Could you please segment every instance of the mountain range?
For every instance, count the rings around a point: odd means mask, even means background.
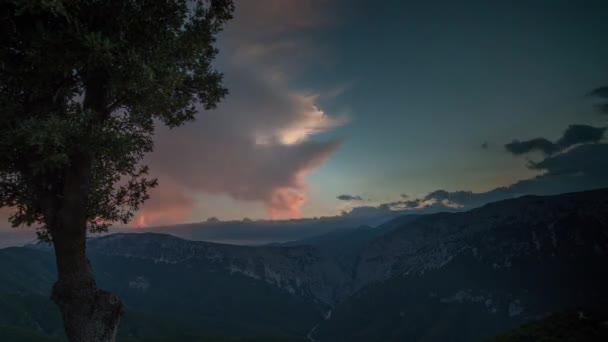
[[[533,320],[566,310],[608,311],[608,189],[544,197],[528,196],[492,203],[467,212],[399,216],[377,226],[354,221],[351,226],[295,241],[259,246],[240,246],[189,240],[158,233],[116,234],[90,239],[87,250],[101,286],[118,294],[127,305],[127,315],[121,324],[119,341],[142,341],[152,337],[181,340],[227,340],[248,338],[326,341],[482,341]],[[0,322],[0,335],[23,336],[34,333],[49,339],[62,339],[62,332],[58,312],[47,298],[55,278],[54,260],[50,246],[37,244],[0,250]]]

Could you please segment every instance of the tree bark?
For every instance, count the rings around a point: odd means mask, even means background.
[[[107,291],[97,288],[92,269],[85,255],[85,239],[56,239],[62,242],[54,243],[58,269],[58,280],[53,287],[52,299],[59,307],[62,314],[66,334],[70,342],[114,342],[120,318],[123,312],[123,305],[117,296]]]
[[[77,155],[72,158],[72,163],[65,172],[63,179],[63,196],[59,210],[53,218],[47,218],[47,224],[51,233],[54,246],[58,273],[58,280],[53,287],[52,300],[59,306],[63,319],[66,334],[70,342],[114,342],[119,321],[123,311],[123,305],[117,296],[107,291],[97,288],[92,268],[86,255],[86,234],[87,216],[86,207],[90,174],[91,160],[85,155]]]

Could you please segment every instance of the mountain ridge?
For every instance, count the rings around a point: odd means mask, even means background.
[[[575,306],[608,306],[608,278],[602,276],[608,256],[608,189],[551,196],[528,196],[492,203],[467,212],[398,217],[375,228],[364,227],[281,245],[259,246],[239,246],[188,240],[156,233],[116,234],[89,239],[88,253],[101,285],[118,294],[130,309],[161,315],[170,312],[188,321],[206,325],[213,331],[229,330],[244,336],[268,335],[306,337],[321,341],[411,340],[416,341],[479,341],[546,314]],[[0,294],[32,293],[43,294],[54,282],[54,266],[50,249],[42,246],[0,249],[0,264],[5,271],[0,277]]]

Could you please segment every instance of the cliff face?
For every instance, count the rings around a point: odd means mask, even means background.
[[[281,247],[253,247],[228,245],[184,240],[170,236],[158,234],[117,234],[93,240],[89,243],[88,250],[91,254],[137,259],[157,264],[179,264],[186,265],[193,270],[204,269],[229,275],[238,274],[264,282],[288,293],[308,299],[327,307],[335,305],[340,294],[344,293],[349,285],[349,276],[331,259],[309,246]]]
[[[494,203],[465,213],[443,213],[417,217],[409,220],[399,219],[386,224],[392,228],[382,235],[373,232],[384,228],[368,228],[339,236],[322,245],[278,246],[246,247],[191,241],[160,234],[117,234],[92,240],[89,245],[89,253],[141,259],[155,263],[176,264],[182,263],[194,268],[211,268],[219,272],[236,273],[262,281],[294,295],[304,297],[327,307],[331,307],[368,285],[395,277],[407,277],[442,268],[459,257],[469,256],[478,263],[496,269],[513,267],[513,260],[520,258],[531,258],[540,262],[563,258],[602,257],[608,255],[608,191],[596,191],[549,197],[526,197]],[[333,256],[347,245],[351,235],[355,238],[356,233],[360,247],[350,268]],[[367,241],[361,234],[371,232]]]
[[[549,313],[575,309],[608,310],[608,279],[605,266],[608,262],[608,191],[596,191],[550,197],[527,197],[495,203],[466,213],[429,215],[400,227],[369,243],[361,255],[354,281],[354,292],[334,309],[331,319],[322,323],[317,330],[317,339],[331,341],[364,341],[372,339],[390,341],[481,341],[525,322],[543,317]]]
[[[370,243],[362,254],[358,265],[354,288],[358,290],[368,284],[397,276],[416,274],[443,267],[459,256],[469,254],[477,261],[498,268],[511,267],[513,258],[526,257],[544,260],[560,257],[604,256],[608,254],[608,191],[595,191],[548,197],[526,197],[494,203],[468,212],[425,216],[404,225]]]

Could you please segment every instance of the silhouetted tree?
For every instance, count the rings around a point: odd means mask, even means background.
[[[122,309],[121,301],[112,293],[97,288],[93,272],[85,253],[86,232],[104,232],[112,222],[127,223],[139,207],[148,197],[147,189],[155,185],[157,181],[146,176],[148,168],[140,164],[142,157],[153,148],[152,135],[156,124],[162,123],[174,128],[194,118],[198,107],[211,110],[228,91],[221,86],[222,76],[211,65],[218,51],[213,46],[217,35],[232,15],[233,0],[0,0],[0,206],[15,209],[10,219],[13,226],[40,225],[39,237],[53,242],[59,278],[52,289],[52,298],[60,309],[69,341],[114,341]]]

